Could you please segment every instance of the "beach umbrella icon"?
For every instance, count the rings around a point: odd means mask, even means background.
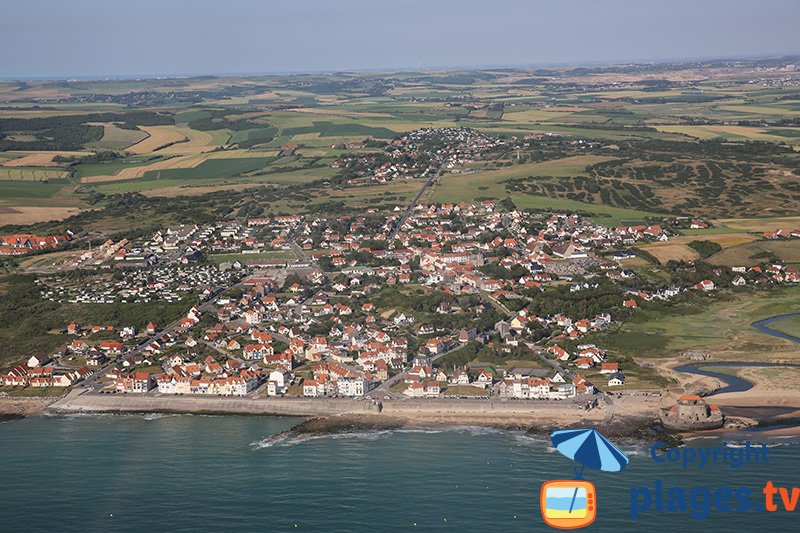
[[[594,429],[576,429],[574,430],[559,430],[551,433],[551,442],[561,454],[581,464],[580,469],[575,469],[576,480],[582,480],[583,471],[586,466],[604,471],[613,472],[621,471],[629,462],[628,458],[623,452]],[[576,485],[573,492],[568,512],[572,512],[580,488]]]
[[[629,463],[629,459],[623,452],[594,429],[576,429],[574,430],[559,430],[551,433],[551,442],[558,451],[565,456],[581,464],[580,472],[576,472],[577,479],[581,479],[584,466],[610,472],[619,472]]]
[[[569,429],[556,431],[551,434],[551,443],[561,454],[579,463],[580,469],[575,467],[575,480],[552,480],[543,482],[540,492],[540,504],[542,516],[546,524],[554,528],[563,529],[575,529],[585,527],[594,522],[597,512],[597,492],[593,483],[581,479],[586,466],[600,470],[611,472],[621,471],[630,461],[623,452],[594,429]]]

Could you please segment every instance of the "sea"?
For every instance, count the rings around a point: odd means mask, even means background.
[[[428,428],[366,431],[320,436],[275,436],[298,423],[297,418],[145,414],[123,415],[40,416],[0,422],[0,531],[7,532],[228,532],[382,532],[405,531],[508,532],[547,531],[540,509],[540,489],[545,481],[575,478],[575,463],[552,448],[546,436],[478,427]],[[735,491],[747,486],[753,503],[763,505],[762,489],[767,481],[789,489],[800,485],[800,443],[794,438],[760,438],[757,432],[747,436],[753,442],[767,442],[767,461],[734,467],[720,462],[704,465],[657,462],[651,457],[651,441],[615,441],[631,460],[627,468],[617,474],[586,469],[582,478],[595,484],[596,518],[586,531],[609,532],[701,531],[705,532],[798,531],[800,526],[792,512],[735,511]],[[743,449],[741,433],[689,441],[677,450],[721,447],[724,438],[732,449]],[[674,498],[674,510],[667,510],[667,494]],[[650,509],[644,509],[645,489],[650,495]],[[636,517],[632,516],[632,492],[636,501]]]

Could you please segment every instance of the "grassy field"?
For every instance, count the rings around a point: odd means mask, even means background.
[[[602,390],[617,391],[642,390],[662,390],[669,385],[669,380],[661,375],[655,368],[642,367],[632,362],[625,362],[620,367],[625,376],[625,383],[623,386],[607,387],[608,375],[600,374],[599,371],[590,371],[588,372],[578,371],[579,374],[583,376]]]
[[[82,183],[102,183],[129,180],[141,178],[149,172],[158,172],[176,169],[193,169],[210,160],[250,159],[259,158],[274,158],[280,153],[275,150],[260,151],[254,150],[223,150],[196,154],[176,155],[152,155],[138,156],[127,158],[123,161],[90,165],[81,165],[75,173]]]
[[[777,315],[800,312],[800,287],[792,287],[766,294],[741,294],[732,301],[722,301],[714,303],[700,313],[687,309],[687,314],[661,317],[642,322],[628,322],[617,332],[609,334],[607,338],[609,347],[622,353],[639,357],[675,357],[685,350],[702,350],[711,352],[719,359],[754,360],[768,361],[775,357],[799,357],[796,344],[760,333],[750,326],[755,321]]]
[[[469,385],[456,386],[452,385],[447,387],[443,393],[444,396],[481,397],[489,397],[489,390]]]
[[[35,397],[42,398],[57,398],[62,396],[66,393],[68,389],[64,387],[22,387],[2,386],[0,389],[0,393],[5,393],[10,397],[31,398]]]
[[[671,260],[695,260],[699,258],[698,252],[689,246],[687,243],[698,240],[703,240],[717,243],[724,249],[734,247],[754,241],[757,237],[749,234],[723,233],[698,236],[684,236],[674,237],[665,242],[659,242],[638,246],[638,248],[645,250],[655,257],[663,264]]]
[[[258,142],[268,142],[272,140],[278,132],[277,128],[269,126],[271,127],[257,128],[232,132],[229,142],[232,144],[240,143],[245,141]]]
[[[104,163],[90,164],[82,164],[78,166],[73,176],[79,180],[90,177],[99,176],[109,176],[116,175],[127,169],[133,169],[144,166],[153,164],[159,161],[159,158],[147,155],[148,156],[141,156],[127,157],[121,160]]]
[[[722,219],[718,221],[731,231],[760,232],[773,231],[779,229],[792,230],[800,227],[800,216],[790,216],[786,217],[771,217],[738,219]]]
[[[800,128],[786,128],[774,129],[740,126],[696,126],[692,125],[668,126],[656,126],[659,131],[682,134],[699,139],[710,139],[719,138],[729,140],[751,140],[762,141],[800,143]]]
[[[134,192],[165,187],[172,187],[190,184],[203,185],[208,181],[233,177],[248,172],[264,168],[273,158],[241,158],[239,159],[208,159],[193,168],[170,168],[163,170],[147,170],[141,178],[135,178],[127,180],[116,180],[99,184],[97,189],[107,194],[130,192]]]
[[[795,337],[800,338],[800,317],[792,317],[771,323],[769,327]]]
[[[585,174],[584,169],[588,165],[609,159],[601,156],[584,155],[542,162],[516,165],[495,170],[481,171],[470,174],[444,174],[428,197],[429,201],[440,203],[472,202],[481,199],[500,199],[511,197],[518,207],[524,209],[556,209],[590,211],[600,216],[599,221],[605,224],[616,225],[624,222],[629,223],[640,221],[646,216],[653,213],[596,204],[589,204],[576,201],[539,196],[518,192],[510,193],[506,190],[504,182],[508,179],[539,175],[558,176],[572,176]]]
[[[664,242],[650,244],[637,247],[646,251],[658,259],[660,263],[665,264],[671,260],[682,261],[692,261],[699,258],[699,253],[687,245],[682,243]]]
[[[135,154],[143,154],[150,153],[168,144],[172,144],[187,141],[187,138],[173,126],[143,126],[139,128],[146,133],[147,137],[132,146],[128,147],[128,151]]]
[[[93,152],[69,151],[42,151],[40,152],[17,152],[11,155],[19,156],[12,159],[3,161],[1,166],[8,167],[57,167],[62,164],[52,161],[55,156],[71,157],[79,157],[93,154]]]
[[[522,164],[495,170],[479,171],[469,174],[445,174],[439,178],[431,196],[431,200],[438,203],[453,203],[471,201],[479,197],[490,197],[500,199],[509,195],[503,183],[509,179],[543,174],[565,176],[582,174],[586,165],[603,160],[592,156],[580,156],[539,163]]]
[[[138,143],[149,135],[144,131],[138,130],[124,129],[110,123],[101,124],[104,129],[102,138],[97,142],[91,145],[99,149],[116,150],[123,150]]]
[[[66,181],[62,180],[54,180],[49,182],[10,180],[0,180],[0,198],[4,199],[13,198],[50,198],[66,185]]]
[[[34,181],[38,182],[52,180],[62,179],[68,176],[68,172],[59,169],[45,168],[15,167],[6,167],[0,167],[0,181]]]
[[[729,247],[711,256],[708,261],[714,264],[725,266],[749,266],[774,256],[788,263],[800,263],[800,241],[794,240],[762,240]]]
[[[82,207],[71,207],[65,206],[57,207],[33,206],[23,206],[19,205],[9,206],[0,204],[0,227],[7,225],[23,225],[34,224],[39,222],[64,219],[76,214],[84,210]]]

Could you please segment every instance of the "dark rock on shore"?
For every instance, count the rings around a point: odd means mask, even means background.
[[[289,431],[297,435],[322,435],[370,430],[389,430],[402,428],[408,425],[406,419],[382,416],[366,415],[340,415],[327,417],[316,417],[305,420]]]

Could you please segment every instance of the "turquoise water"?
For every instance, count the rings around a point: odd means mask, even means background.
[[[324,532],[379,531],[545,531],[539,511],[539,488],[545,480],[572,478],[574,465],[542,440],[518,433],[481,429],[379,431],[274,443],[267,438],[297,422],[291,418],[184,416],[178,415],[110,416],[38,417],[0,423],[0,469],[3,490],[0,511],[0,531],[303,531]],[[800,445],[786,445],[790,440],[776,439],[768,452],[768,463],[735,469],[720,463],[684,471],[678,463],[655,464],[645,444],[620,444],[632,460],[623,473],[586,472],[585,478],[596,485],[598,516],[590,531],[638,532],[702,530],[706,533],[737,531],[798,531],[791,513],[713,512],[705,520],[693,520],[687,512],[642,512],[637,520],[631,519],[630,488],[644,486],[655,493],[655,479],[661,479],[666,493],[667,487],[747,486],[758,496],[767,479],[781,486],[800,486]],[[718,442],[705,439],[688,443],[693,446],[711,446]]]

